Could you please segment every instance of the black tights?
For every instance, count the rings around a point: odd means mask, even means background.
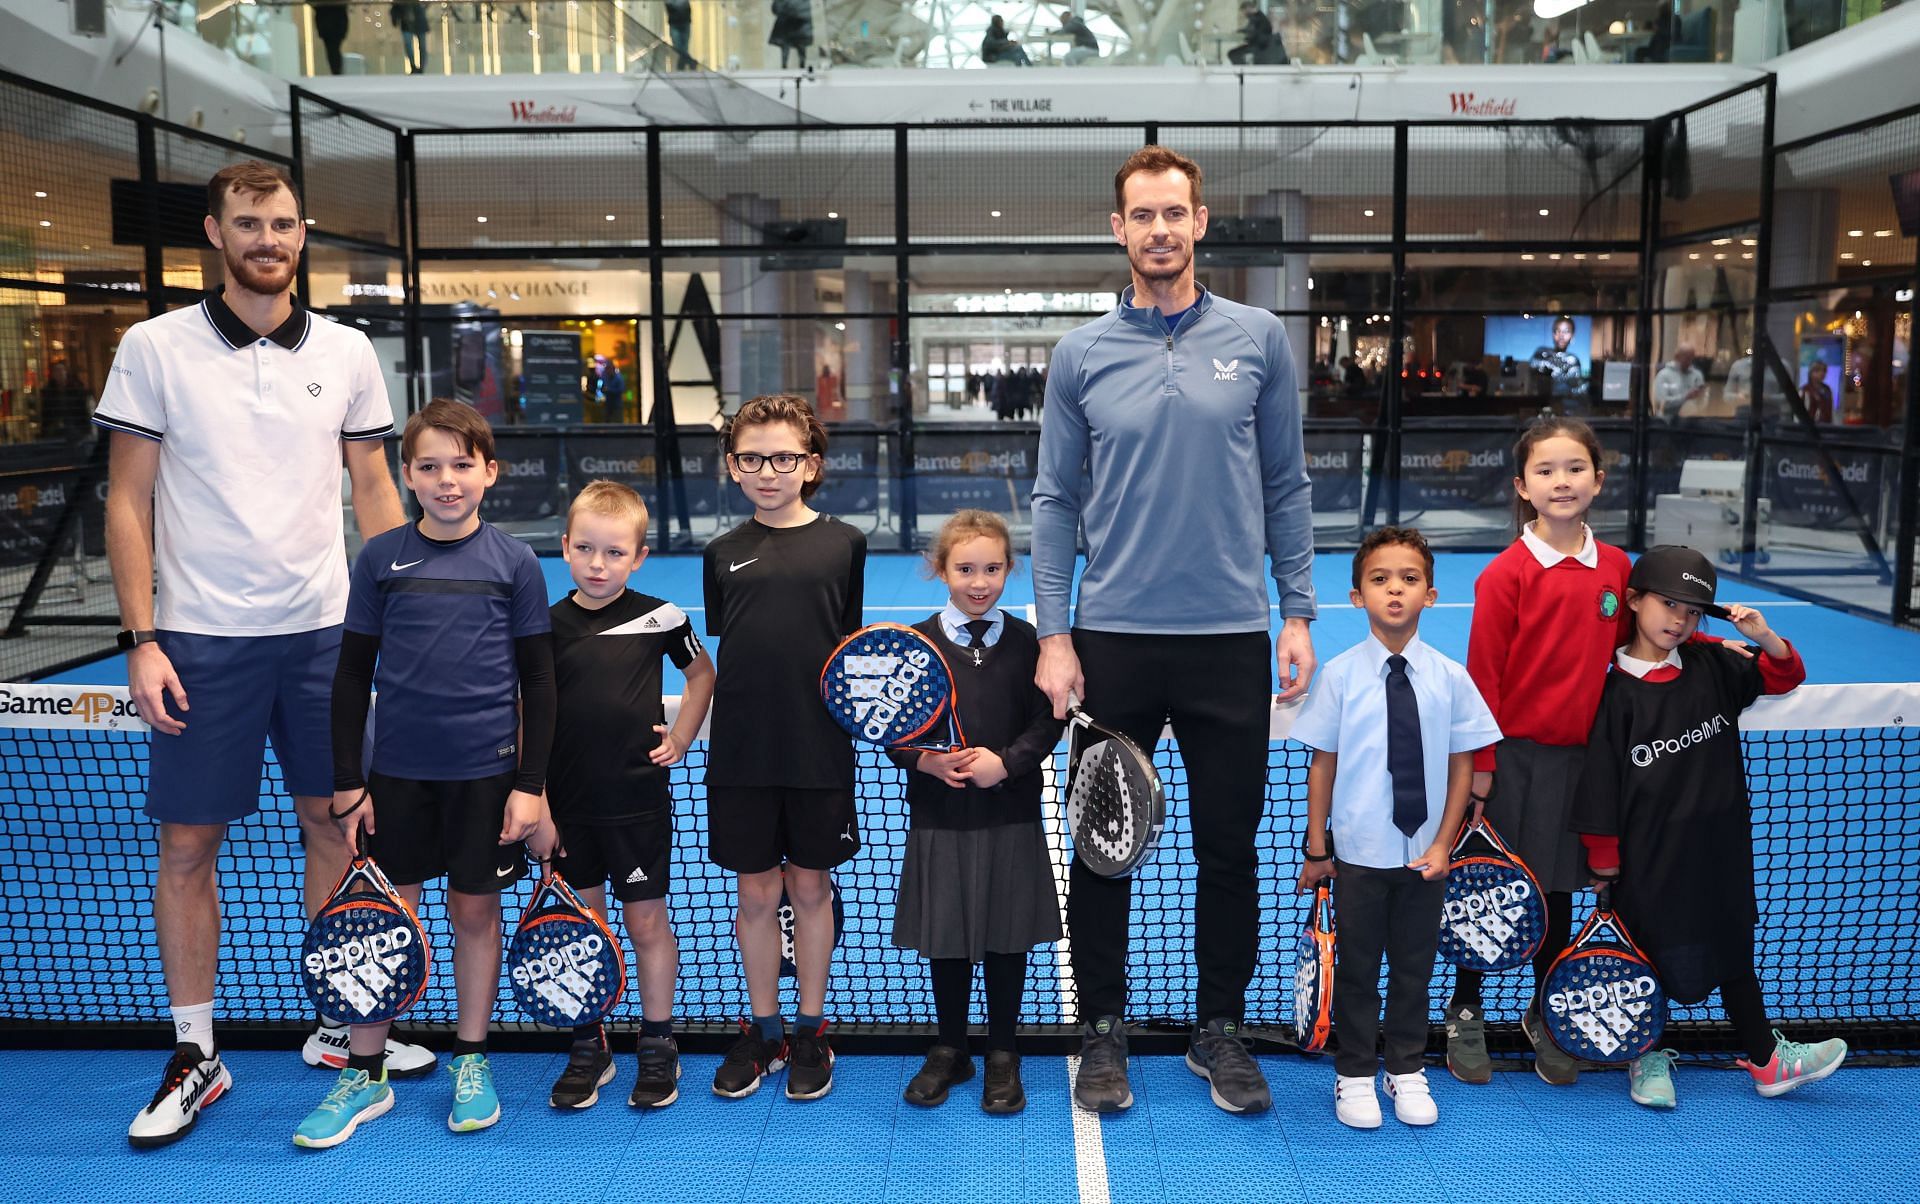
[[[988,953],[983,962],[987,1004],[989,1051],[1013,1051],[1027,967],[1027,953]],[[938,1028],[938,1043],[964,1051],[968,1050],[968,1022],[973,963],[965,958],[936,958],[929,961]]]
[[[1764,997],[1755,973],[1749,964],[1720,984],[1723,1007],[1739,1041],[1755,1066],[1763,1066],[1772,1060],[1776,1044],[1771,1023],[1766,1012]]]
[[[1537,1008],[1540,988],[1554,963],[1572,941],[1572,896],[1570,892],[1547,892],[1544,896],[1546,919],[1542,946],[1532,960],[1535,976],[1535,991],[1532,1006]],[[1482,973],[1459,968],[1456,972],[1456,984],[1450,1009],[1464,1005],[1481,1006]]]

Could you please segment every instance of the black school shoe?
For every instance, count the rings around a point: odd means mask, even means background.
[[[1131,1107],[1133,1100],[1128,1077],[1129,1060],[1126,1029],[1118,1016],[1103,1016],[1084,1026],[1079,1068],[1074,1083],[1074,1099],[1077,1106],[1086,1111],[1101,1113],[1119,1112]]]
[[[923,1107],[934,1107],[946,1102],[951,1086],[970,1081],[974,1076],[974,1067],[970,1057],[960,1049],[951,1046],[936,1044],[928,1052],[922,1066],[909,1082],[902,1096],[909,1103]]]
[[[787,1065],[788,1047],[785,1040],[764,1040],[750,1021],[740,1020],[742,1034],[729,1049],[722,1063],[716,1070],[712,1088],[714,1093],[725,1098],[743,1098],[752,1094],[759,1088],[764,1077],[776,1073]]]
[[[1026,1105],[1026,1098],[1020,1075],[1020,1057],[1016,1052],[1005,1050],[992,1050],[987,1055],[981,1107],[988,1114],[1008,1115],[1022,1112]]]
[[[824,1097],[832,1090],[834,1055],[826,1035],[829,1022],[823,1021],[815,1031],[795,1030],[789,1044],[788,1072],[785,1090],[787,1098],[794,1100],[812,1100]]]

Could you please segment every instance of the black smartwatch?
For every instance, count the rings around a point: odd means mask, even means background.
[[[154,630],[135,630],[129,629],[118,631],[116,638],[116,643],[119,650],[123,652],[130,651],[141,644],[157,642],[158,633]]]

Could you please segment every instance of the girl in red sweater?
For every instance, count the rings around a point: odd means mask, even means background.
[[[1472,791],[1477,809],[1533,871],[1546,894],[1546,937],[1534,961],[1535,987],[1572,937],[1571,894],[1588,884],[1580,841],[1568,826],[1582,771],[1585,748],[1613,653],[1627,639],[1625,593],[1630,564],[1625,552],[1597,540],[1584,520],[1604,482],[1599,441],[1586,423],[1552,416],[1535,422],[1522,433],[1514,449],[1517,538],[1477,579],[1467,669],[1505,735],[1500,744],[1477,753]],[[1464,1082],[1486,1083],[1492,1075],[1484,1038],[1480,973],[1460,970],[1447,1015],[1449,1071]],[[1541,1079],[1558,1086],[1576,1081],[1579,1066],[1547,1038],[1534,999],[1522,1020]]]

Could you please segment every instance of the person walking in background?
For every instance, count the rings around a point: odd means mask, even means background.
[[[692,17],[691,0],[665,0],[664,4],[670,39],[674,51],[673,68],[678,71],[697,70],[697,65],[689,52]]]
[[[788,66],[789,49],[797,53],[799,67],[806,68],[806,49],[814,42],[810,0],[772,0],[773,27],[768,39],[769,44],[780,47],[780,65],[783,70]]]
[[[426,71],[428,52],[427,41],[430,29],[426,5],[418,0],[405,0],[390,5],[389,15],[394,27],[400,31],[408,74],[422,74]]]
[[[589,397],[600,407],[603,422],[625,422],[625,381],[618,367],[605,354],[597,354],[593,357],[587,380]]]
[[[329,72],[336,76],[344,73],[343,43],[347,35],[350,11],[345,0],[308,0],[312,13],[314,33],[322,43]]]

